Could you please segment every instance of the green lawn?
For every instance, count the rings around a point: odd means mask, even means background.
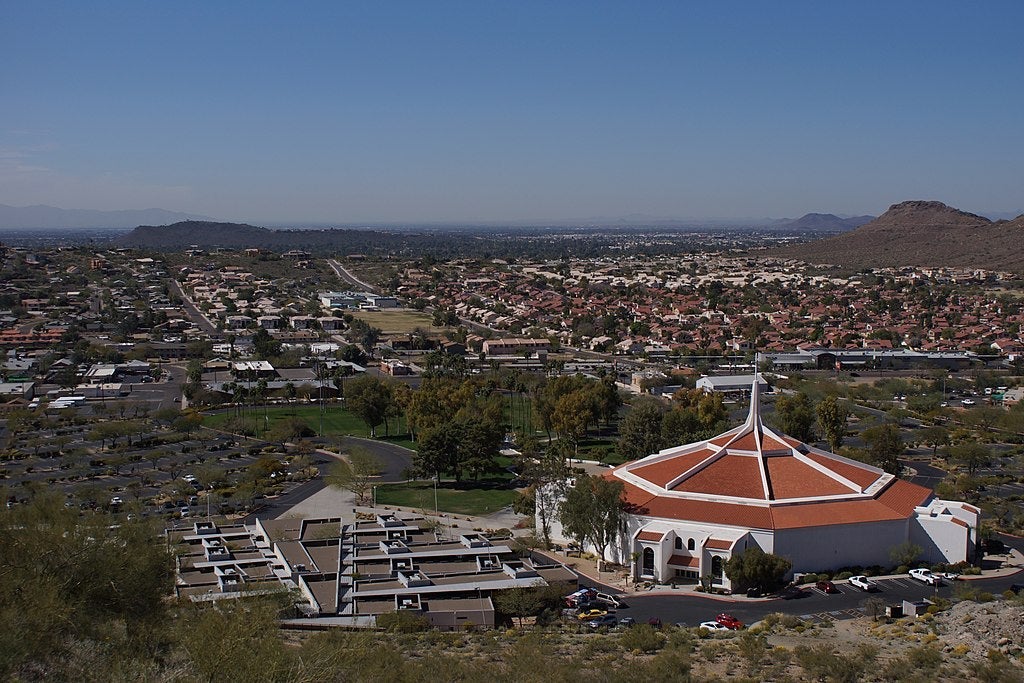
[[[511,504],[518,494],[515,490],[494,488],[454,488],[454,484],[445,482],[437,487],[437,506],[439,511],[465,515],[480,516],[491,514]],[[432,482],[410,482],[406,483],[379,485],[376,490],[376,501],[378,506],[389,505],[415,508],[428,512],[433,511],[435,506],[434,487]]]
[[[261,435],[266,431],[273,432],[280,422],[293,418],[300,418],[316,433],[320,428],[320,411],[317,405],[302,405],[296,404],[289,406],[267,406],[265,420],[263,407],[246,411],[242,414],[249,425],[258,425]],[[323,433],[326,438],[349,435],[369,438],[370,430],[362,420],[339,405],[326,405],[323,415]],[[377,428],[377,438],[415,450],[415,445],[408,437],[407,433],[395,434],[396,426],[392,420],[392,434],[385,438],[383,424]],[[228,409],[222,412],[204,415],[203,426],[218,429],[236,416],[234,409]]]

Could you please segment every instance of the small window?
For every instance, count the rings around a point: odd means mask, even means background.
[[[682,539],[678,537],[676,537],[675,542],[675,547],[678,551],[682,549]]]
[[[695,550],[695,541],[692,537],[688,541],[687,545],[687,549],[691,551]]]

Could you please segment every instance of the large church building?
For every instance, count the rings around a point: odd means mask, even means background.
[[[922,561],[954,563],[973,558],[979,522],[979,509],[965,503],[938,499],[930,489],[899,479],[883,470],[813,447],[766,427],[761,420],[758,385],[753,385],[749,415],[743,424],[708,440],[675,447],[617,467],[604,476],[623,482],[627,510],[625,529],[606,559],[630,565],[634,578],[666,582],[674,579],[695,580],[708,575],[716,587],[731,588],[723,567],[728,558],[753,547],[788,558],[795,572],[823,571],[850,566],[891,565],[890,550],[908,541],[922,548]],[[552,526],[552,538],[566,540],[557,520]]]

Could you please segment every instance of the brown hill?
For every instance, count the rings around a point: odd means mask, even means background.
[[[984,217],[958,210],[936,201],[907,201],[890,207],[883,215],[859,228],[838,236],[777,250],[772,253],[815,263],[829,263],[847,267],[945,266],[1024,272],[1024,214],[1011,221],[991,221]]]

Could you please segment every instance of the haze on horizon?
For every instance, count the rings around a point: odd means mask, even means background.
[[[1003,0],[969,6],[954,2],[665,4],[591,3],[308,3],[300,7],[274,3],[9,3],[0,32],[0,93],[0,203],[108,210],[153,207],[255,223],[518,222],[640,215],[679,218],[797,217],[809,211],[874,215],[905,199],[934,199],[981,214],[1024,210],[1024,125],[1022,2]]]

